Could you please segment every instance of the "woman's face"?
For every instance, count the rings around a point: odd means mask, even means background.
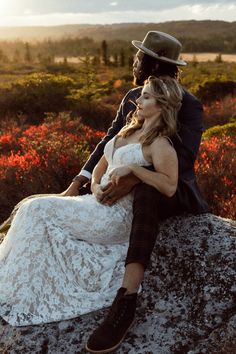
[[[151,88],[150,83],[146,84],[145,84],[142,90],[141,95],[136,101],[137,105],[137,114],[139,118],[145,119],[149,119],[153,117],[155,118],[159,117],[159,116],[161,112],[161,108],[153,94],[153,92]]]

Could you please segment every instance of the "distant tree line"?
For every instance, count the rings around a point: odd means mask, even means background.
[[[56,57],[60,57],[64,58],[71,57],[81,57],[90,56],[94,57],[94,62],[100,62],[106,65],[123,66],[132,64],[133,55],[137,50],[131,45],[130,41],[121,40],[117,39],[113,40],[108,40],[96,41],[91,38],[86,37],[84,38],[65,38],[58,40],[44,40],[39,42],[9,41],[0,41],[0,63],[12,62],[17,63],[25,62],[29,63],[31,62],[48,63],[52,63]],[[205,38],[178,37],[183,44],[183,52],[197,53],[200,52],[231,53],[236,53],[236,36],[223,36],[218,38],[213,37]]]
[[[55,58],[64,58],[64,62],[66,65],[68,57],[80,57],[78,58],[90,57],[94,64],[102,64],[108,66],[121,66],[132,65],[135,49],[130,47],[128,43],[120,40],[110,41],[104,40],[100,42],[96,42],[90,38],[77,39],[73,38],[66,38],[68,39],[54,40],[56,41],[49,40],[45,40],[41,42],[34,43],[19,41],[12,42],[0,41],[0,63],[36,63],[49,64],[54,62]]]
[[[227,53],[236,53],[236,37],[234,36],[226,36],[218,37],[211,36],[213,37],[205,38],[206,39],[198,38],[178,37],[178,38],[181,42],[183,45],[183,51],[188,53],[189,52],[197,52],[195,53],[202,52],[218,52],[226,54]]]

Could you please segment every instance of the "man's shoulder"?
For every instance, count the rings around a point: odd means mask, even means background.
[[[190,92],[185,88],[183,88],[183,104],[193,103],[202,105],[201,104],[200,100],[193,94]]]
[[[181,123],[186,124],[187,122],[191,122],[192,119],[195,119],[197,121],[202,122],[203,107],[202,104],[197,97],[185,89],[184,90],[183,98],[182,103],[182,105],[178,114],[178,121]]]
[[[124,98],[124,100],[131,99],[133,98],[134,99],[140,96],[142,88],[141,85],[140,87],[136,87],[132,89],[130,89],[127,93]]]

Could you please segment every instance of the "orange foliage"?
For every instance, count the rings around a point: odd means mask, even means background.
[[[0,199],[0,217],[3,218],[7,216],[12,208],[18,201],[31,194],[44,193],[60,193],[68,186],[72,179],[80,170],[92,150],[105,134],[99,131],[95,132],[90,128],[81,124],[79,119],[66,119],[62,116],[59,117],[53,121],[49,121],[37,126],[31,126],[20,129],[10,128],[0,138]]]
[[[199,183],[203,190],[206,198],[214,214],[233,219],[236,219],[236,140],[229,136],[224,136],[220,138],[214,136],[208,140],[203,141],[201,145],[198,158],[195,165],[196,170]]]

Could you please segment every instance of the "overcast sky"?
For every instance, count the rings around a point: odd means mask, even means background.
[[[176,20],[188,20],[192,19],[199,20],[210,19],[215,20],[236,21],[236,0],[199,0],[195,1],[177,0],[75,0],[0,0],[0,26],[35,25],[45,25],[78,24],[86,23],[97,24],[106,24],[126,22],[160,22]]]

